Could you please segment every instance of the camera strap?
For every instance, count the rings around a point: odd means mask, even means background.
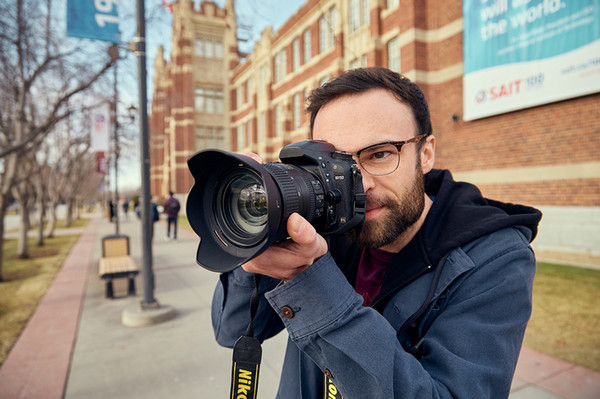
[[[342,395],[341,394],[331,379],[327,374],[324,374],[324,399],[343,399]]]
[[[258,384],[259,369],[262,355],[262,350],[260,342],[254,336],[254,330],[253,323],[259,304],[259,287],[260,275],[255,274],[255,287],[250,302],[250,321],[245,334],[238,339],[233,348],[233,355],[232,378],[230,398],[235,399],[256,399]]]

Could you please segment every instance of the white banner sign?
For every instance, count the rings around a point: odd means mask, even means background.
[[[472,120],[593,93],[600,91],[600,0],[463,0],[463,23],[464,73],[463,82],[464,120]]]
[[[97,152],[109,152],[109,139],[111,130],[110,117],[110,104],[106,102],[91,110],[91,150]]]

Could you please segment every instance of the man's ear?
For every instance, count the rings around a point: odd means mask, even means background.
[[[423,174],[425,174],[432,170],[434,166],[435,156],[435,146],[436,140],[434,135],[428,135],[425,139],[425,141],[422,145],[420,152],[421,160],[421,165]]]

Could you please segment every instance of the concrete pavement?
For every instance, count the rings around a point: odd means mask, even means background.
[[[115,300],[105,299],[104,282],[97,275],[101,237],[114,233],[114,226],[103,219],[93,219],[73,249],[55,280],[0,370],[0,398],[63,398],[67,399],[90,398],[226,398],[229,393],[231,366],[231,350],[218,346],[214,340],[210,318],[210,304],[217,275],[194,264],[197,236],[180,228],[178,241],[167,241],[163,239],[167,227],[163,221],[156,223],[153,247],[153,261],[156,285],[154,295],[158,303],[175,308],[177,315],[169,321],[147,327],[131,328],[120,324],[123,310],[138,305],[143,297],[142,276],[136,278],[137,296],[127,297],[126,281],[115,280]],[[600,374],[525,348],[523,348],[509,399],[594,399],[600,397]],[[275,398],[287,335],[281,335],[264,343],[258,398]],[[141,265],[141,228],[138,220],[120,222],[120,233],[130,235],[131,252],[137,263]]]

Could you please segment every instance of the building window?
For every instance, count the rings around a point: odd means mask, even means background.
[[[352,33],[356,31],[360,26],[359,9],[359,0],[349,0],[349,27],[350,33]]]
[[[350,33],[357,31],[360,27],[364,26],[369,25],[370,21],[369,10],[369,0],[349,0],[349,27]]]
[[[266,63],[262,65],[261,66],[259,70],[259,89],[260,95],[264,97],[266,94],[266,87],[268,75],[268,64]]]
[[[220,88],[196,88],[195,93],[195,108],[196,112],[203,113],[223,114],[224,110],[224,103],[223,90]]]
[[[337,21],[337,11],[335,7],[331,7],[325,14],[323,14],[319,20],[319,49],[321,54],[333,48],[335,39],[334,35],[334,31]]]
[[[225,130],[221,127],[211,126],[197,126],[195,129],[195,148],[198,150],[209,148],[226,149],[223,131]]]
[[[303,33],[303,37],[304,59],[304,64],[308,64],[310,62],[311,58],[311,33],[309,29],[306,29]]]
[[[243,102],[243,85],[241,85],[236,88],[236,109],[241,109]]]
[[[335,35],[334,31],[337,23],[337,10],[335,7],[331,7],[328,13],[329,18],[329,22],[328,43],[330,49],[334,48],[335,39]]]
[[[275,55],[275,75],[274,79],[275,83],[281,82],[285,78],[287,65],[287,58],[285,48]]]
[[[253,78],[249,78],[246,83],[245,98],[245,103],[251,103],[252,100],[251,95],[254,88],[253,89],[254,84],[254,80]]]
[[[194,49],[194,54],[198,56],[209,58],[216,58],[223,59],[223,45],[221,39],[217,37],[204,36],[200,36],[195,40]]]
[[[330,75],[327,75],[323,77],[319,80],[319,86],[322,86],[330,80]]]
[[[327,25],[327,21],[324,15],[320,17],[319,22],[319,51],[320,53],[324,53],[327,49],[327,32],[328,30]]]
[[[237,149],[238,151],[244,148],[244,125],[242,124],[237,127]]]
[[[366,55],[363,54],[360,58],[356,58],[352,60],[349,64],[349,69],[363,68],[367,66],[367,59]]]
[[[370,25],[370,17],[369,0],[360,0],[361,11],[360,12],[362,26],[365,26]]]
[[[301,114],[300,93],[296,93],[293,97],[293,106],[294,122],[293,129],[296,130],[300,128],[301,122],[300,120]]]
[[[386,3],[388,9],[394,8],[399,6],[399,0],[387,0]]]
[[[388,59],[388,68],[393,71],[400,72],[400,51],[399,40],[397,36],[389,41],[387,45]]]
[[[299,38],[297,38],[293,40],[292,47],[292,65],[293,71],[297,71],[299,69],[300,65],[300,47]]]

